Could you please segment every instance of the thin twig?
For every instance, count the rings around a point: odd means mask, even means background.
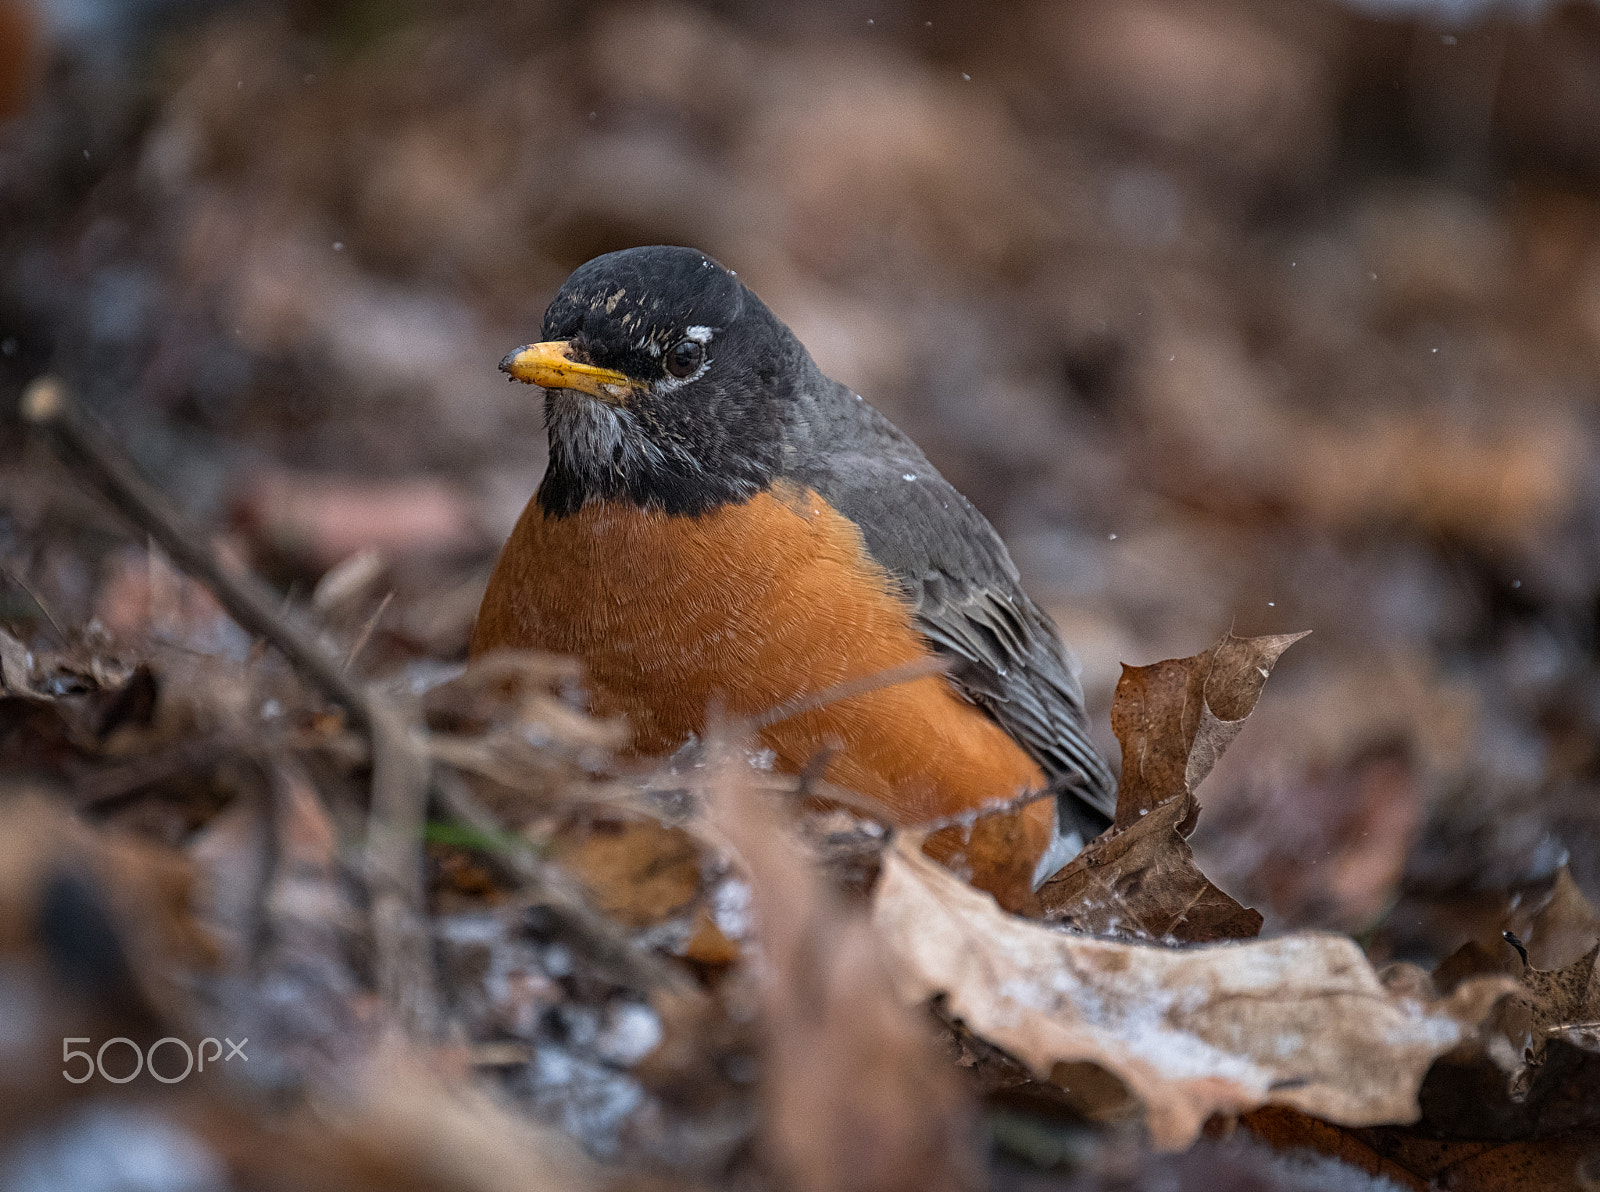
[[[978,822],[991,817],[1015,812],[1043,799],[1055,797],[1057,792],[1052,788],[1029,789],[1009,799],[999,800],[976,809],[942,817],[915,825],[916,832],[926,835],[952,827],[970,827]]]
[[[370,688],[367,694],[373,747],[372,793],[363,871],[371,897],[379,991],[409,1031],[419,1035],[431,1034],[437,1022],[436,984],[426,921],[425,886],[420,845],[425,824],[432,768],[424,731],[393,700]]]
[[[832,745],[825,745],[813,753],[796,775],[796,792],[801,798],[808,799],[815,797],[817,788],[823,781],[827,770],[839,752],[839,747]]]
[[[273,898],[283,858],[285,839],[291,835],[285,825],[296,779],[303,779],[308,788],[315,790],[298,759],[277,757],[259,767],[262,789],[258,791],[259,836],[255,843],[255,869],[246,875],[249,885],[249,911],[241,929],[249,971],[259,976],[265,970],[269,951],[278,940],[278,925],[275,921]]]
[[[530,844],[511,847],[502,856],[523,884],[525,898],[548,911],[558,934],[578,951],[626,985],[643,990],[659,988],[683,994],[694,988],[683,974],[651,954],[635,947],[611,920],[590,907],[572,880],[540,858]],[[434,781],[434,791],[447,814],[479,833],[504,840],[508,835],[491,811],[484,807],[460,777],[442,768]]]
[[[736,734],[756,731],[842,700],[914,681],[928,675],[945,673],[947,664],[936,656],[929,656],[841,682],[819,692],[789,700],[741,723],[730,725],[729,729]]]
[[[394,596],[394,592],[391,588],[385,595],[372,615],[365,624],[360,634],[345,657],[342,669],[348,673],[358,656],[365,647]]]
[[[25,593],[50,623],[63,643],[70,645],[72,640],[50,606],[22,575],[20,570],[5,565],[0,572],[14,585]]]
[[[330,698],[342,705],[357,724],[369,726],[371,711],[361,687],[342,671],[339,662],[308,632],[282,615],[279,597],[251,573],[227,567],[213,546],[139,473],[99,426],[95,425],[56,378],[46,376],[32,381],[24,392],[21,407],[24,419],[51,439],[60,454],[81,473],[129,520],[151,537],[179,565],[206,583],[226,610],[243,628],[270,641],[308,678]]]

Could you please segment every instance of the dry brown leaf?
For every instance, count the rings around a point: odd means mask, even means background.
[[[234,521],[259,543],[289,558],[308,560],[319,571],[360,552],[375,549],[394,556],[456,550],[477,545],[481,536],[471,498],[452,485],[424,479],[384,483],[360,482],[342,475],[271,473],[250,478],[235,498]]]
[[[1163,802],[1194,790],[1240,731],[1276,661],[1288,647],[1307,633],[1245,638],[1228,635],[1212,647],[1190,658],[1166,660],[1142,667],[1124,667],[1111,710],[1111,723],[1123,750],[1123,768],[1114,827],[1125,830]]]
[[[1549,898],[1532,917],[1524,938],[1530,964],[1537,968],[1549,970],[1562,968],[1587,953],[1600,939],[1600,914],[1587,899],[1572,878],[1569,869],[1563,866],[1557,873]]]
[[[1600,943],[1562,969],[1547,971],[1528,967],[1522,977],[1522,988],[1502,1005],[1495,1021],[1508,1046],[1505,1057],[1516,1063],[1511,1084],[1514,1100],[1526,1095],[1537,1078],[1550,1046],[1558,1041],[1587,1052],[1600,1052]],[[1502,1059],[1492,1046],[1491,1058]]]
[[[45,651],[37,654],[18,639],[0,628],[0,697],[15,697],[48,702],[81,695],[97,696],[99,704],[107,704],[138,677],[148,678],[148,668],[131,666],[113,658],[94,655],[88,657],[68,651]]]
[[[1420,1136],[1403,1130],[1362,1132],[1367,1143],[1386,1160],[1426,1182],[1425,1187],[1461,1192],[1575,1192],[1595,1188],[1600,1176],[1600,1132],[1592,1128],[1532,1141],[1451,1141]]]
[[[1343,1125],[1412,1121],[1418,1114],[1417,1089],[1434,1058],[1461,1042],[1511,984],[1502,977],[1477,977],[1459,984],[1450,998],[1427,1003],[1388,991],[1353,940],[1312,934],[1176,951],[1077,936],[1003,914],[991,898],[960,883],[901,838],[887,856],[874,907],[874,922],[893,961],[902,996],[915,1003],[943,994],[947,1010],[983,1038],[1016,1056],[1042,1077],[1062,1063],[1092,1062],[1118,1076],[1144,1104],[1152,1140],[1161,1148],[1180,1148],[1192,1142],[1211,1113],[1240,1113],[1264,1104],[1283,1104]]]
[[[1422,1096],[1429,1126],[1464,1137],[1509,1138],[1541,1135],[1600,1125],[1600,982],[1600,943],[1559,969],[1545,970],[1530,965],[1510,941],[1487,945],[1469,942],[1441,963],[1433,977],[1441,990],[1486,974],[1514,980],[1516,989],[1491,1014],[1481,1029],[1481,1045],[1458,1054],[1429,1079]]]
[[[1438,1173],[1454,1164],[1463,1162],[1494,1147],[1495,1143],[1478,1140],[1465,1141],[1435,1138],[1406,1127],[1385,1127],[1352,1131],[1376,1155],[1425,1181],[1432,1181]]]
[[[33,661],[31,653],[21,641],[0,629],[0,692],[13,695],[30,696],[36,695],[33,678]]]
[[[1111,723],[1122,747],[1123,769],[1113,829],[1090,844],[1037,892],[1042,919],[1084,932],[1158,941],[1195,943],[1256,936],[1263,919],[1212,884],[1196,866],[1186,839],[1199,812],[1192,793],[1242,728],[1279,656],[1304,633],[1244,639],[1229,635],[1199,655],[1123,669],[1111,708]]]
[[[1460,1192],[1589,1192],[1596,1187],[1600,1173],[1600,1134],[1587,1130],[1555,1138],[1497,1144],[1452,1163],[1434,1175],[1432,1186]]]
[[[64,812],[58,802],[28,788],[0,787],[0,952],[28,951],[41,946],[47,953],[68,955],[76,975],[69,984],[86,997],[106,998],[106,1008],[126,1014],[167,1013],[184,1004],[190,975],[213,969],[218,958],[216,942],[193,917],[194,869],[180,853],[129,834],[94,830]],[[114,943],[85,928],[86,914],[88,920],[102,920]]]
[[[644,819],[620,821],[612,820],[592,822],[573,832],[560,834],[554,843],[554,859],[581,882],[601,912],[634,929],[658,924],[687,907],[700,893],[702,882],[700,854],[693,839],[684,830]]]
[[[1560,517],[1575,496],[1577,469],[1576,437],[1560,414],[1524,418],[1509,426],[1470,430],[1426,414],[1391,413],[1350,428],[1309,422],[1285,429],[1295,436],[1306,464],[1288,478],[1286,495],[1313,517],[1336,525],[1381,518],[1403,520],[1491,547],[1523,542]]]
[[[804,1192],[924,1192],[947,1192],[972,1185],[969,1109],[955,1073],[939,1061],[927,1023],[899,1003],[884,961],[882,944],[865,915],[851,909],[821,881],[799,843],[732,761],[721,760],[708,787],[711,823],[740,853],[752,883],[762,959],[757,975],[767,1039],[763,1078],[766,1154],[789,1186]],[[934,862],[924,860],[953,883],[962,884]]]
[[[1415,1192],[1427,1192],[1427,1181],[1390,1156],[1385,1156],[1351,1132],[1284,1106],[1266,1106],[1241,1116],[1239,1125],[1277,1150],[1282,1152],[1311,1151],[1335,1158],[1341,1163]]]
[[[1209,881],[1195,865],[1192,850],[1178,829],[1189,808],[1185,800],[1172,798],[1126,830],[1100,837],[1038,891],[1045,921],[1085,933],[1123,936],[1150,941],[1200,943],[1256,936],[1264,920],[1257,911],[1244,907]]]

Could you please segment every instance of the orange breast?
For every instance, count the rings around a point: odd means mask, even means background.
[[[929,651],[887,575],[866,554],[858,530],[813,492],[777,491],[696,518],[678,517],[619,504],[591,505],[572,517],[550,518],[532,501],[509,539],[486,592],[472,642],[473,654],[504,646],[576,655],[585,663],[594,712],[628,718],[639,753],[665,754],[705,727],[707,708],[715,698],[734,716],[755,716],[779,704],[924,657]],[[994,721],[960,697],[944,676],[930,675],[828,704],[768,727],[760,734],[784,771],[795,772],[824,749],[834,750],[826,778],[878,802],[895,824],[912,824],[968,811],[1043,785],[1043,773]],[[965,840],[953,829],[930,840],[929,852],[968,870],[973,881],[1013,908],[1026,904],[1033,867],[1049,841],[1052,804],[1044,799],[1016,815],[988,817]]]

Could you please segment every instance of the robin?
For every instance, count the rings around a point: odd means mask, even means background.
[[[571,274],[545,313],[541,342],[512,351],[499,365],[514,379],[544,388],[549,468],[499,558],[478,613],[471,652],[518,647],[574,655],[584,662],[592,710],[627,717],[639,754],[668,754],[705,729],[709,705],[743,718],[930,656],[946,664],[912,679],[810,707],[759,730],[779,769],[792,773],[825,758],[827,780],[868,798],[899,826],[972,814],[971,826],[936,832],[926,848],[1012,910],[1027,908],[1037,884],[1110,823],[1116,783],[1088,737],[1080,684],[1053,624],[1021,589],[1017,571],[998,533],[896,426],[849,388],[825,376],[790,330],[734,274],[700,251],[648,246],[599,256]],[[1056,794],[1003,814],[975,814],[1032,790]]]

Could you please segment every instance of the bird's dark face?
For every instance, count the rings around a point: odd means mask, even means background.
[[[548,515],[573,514],[591,499],[623,501],[691,515],[757,495],[776,479],[782,460],[782,440],[795,385],[809,359],[792,335],[738,279],[706,255],[688,248],[648,247],[607,254],[584,264],[570,276],[546,311],[541,342],[515,350],[500,365],[514,379],[544,387],[552,458],[538,498]]]

